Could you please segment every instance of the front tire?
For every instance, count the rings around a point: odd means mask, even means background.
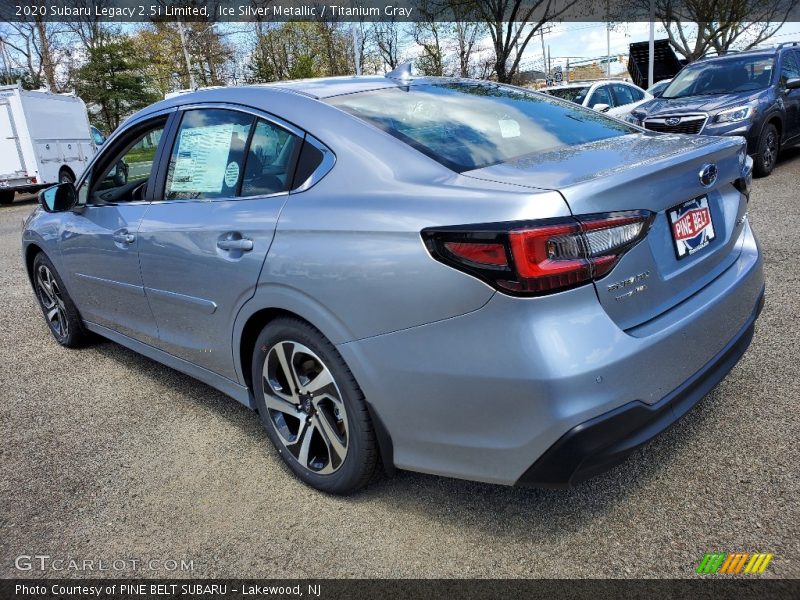
[[[375,472],[378,459],[377,442],[364,397],[351,372],[333,345],[314,327],[298,319],[278,318],[268,324],[257,338],[252,364],[253,389],[258,412],[269,437],[287,466],[305,483],[324,492],[339,494],[352,493],[368,483]]]
[[[90,340],[90,335],[85,329],[79,314],[52,262],[45,254],[40,252],[34,259],[33,268],[33,280],[37,298],[50,331],[58,343],[66,347],[75,348],[85,345]]]
[[[755,161],[754,170],[755,175],[759,177],[767,177],[773,170],[777,161],[780,145],[780,137],[777,129],[774,124],[769,123],[764,128],[759,138],[757,152],[757,160]]]
[[[10,205],[13,201],[16,193],[12,190],[2,190],[0,193],[0,205]]]

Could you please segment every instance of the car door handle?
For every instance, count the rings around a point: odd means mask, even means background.
[[[131,244],[136,240],[136,236],[133,234],[131,234],[125,230],[123,230],[114,233],[112,237],[114,241],[119,243],[126,244]]]
[[[222,250],[229,251],[235,250],[242,251],[251,251],[253,248],[253,241],[250,239],[244,238],[242,239],[229,239],[219,240],[217,243],[217,247]]]

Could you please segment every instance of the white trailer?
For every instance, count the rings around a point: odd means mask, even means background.
[[[81,99],[71,94],[56,94],[45,91],[25,91],[18,85],[0,86],[0,204],[12,203],[16,191],[32,191],[50,184],[66,181],[75,181],[96,151],[90,128],[86,106]]]

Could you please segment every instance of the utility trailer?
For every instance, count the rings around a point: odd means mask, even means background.
[[[56,94],[45,91],[26,91],[18,85],[0,86],[0,204],[11,204],[15,192],[29,192],[59,182],[76,180],[96,151],[84,102],[74,94]]]
[[[673,50],[668,39],[654,40],[654,74],[653,83],[674,77],[684,66]],[[630,43],[629,50],[628,71],[634,83],[643,89],[648,89],[649,42]]]

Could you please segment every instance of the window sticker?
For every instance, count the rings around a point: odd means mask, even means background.
[[[226,166],[231,146],[234,124],[223,124],[182,130],[179,138],[177,156],[169,192],[221,193],[227,176]],[[236,179],[238,179],[238,165],[236,165]]]
[[[521,133],[520,129],[520,125],[518,121],[511,119],[501,119],[498,121],[502,138],[509,138],[520,137]]]
[[[225,170],[225,174],[224,179],[225,185],[229,188],[233,188],[236,184],[238,180],[240,171],[238,163],[232,160],[227,166]]]

